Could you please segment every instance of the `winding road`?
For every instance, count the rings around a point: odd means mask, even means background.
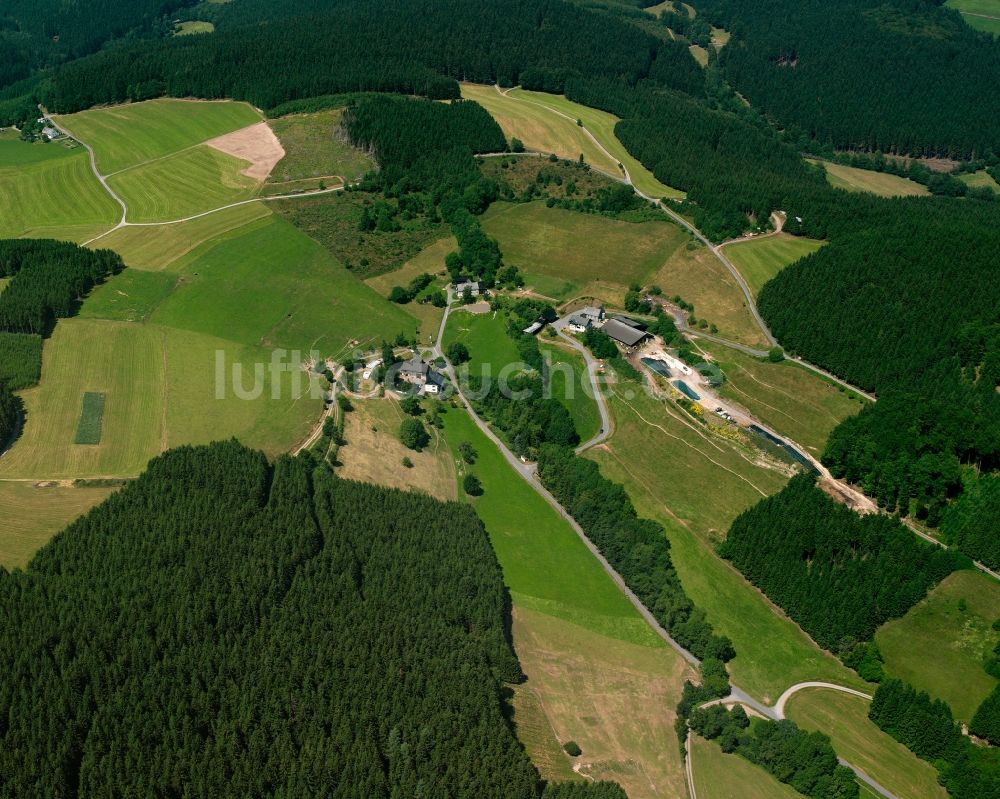
[[[515,455],[478,414],[462,391],[453,367],[447,360],[445,371],[456,394],[478,428],[493,442],[510,465],[571,527],[608,575],[654,632],[671,647],[692,667],[698,668],[701,662],[696,656],[677,642],[631,590],[620,575],[592,542],[578,523],[540,482],[537,472],[537,464],[523,461]],[[808,688],[823,688],[845,692],[871,699],[870,696],[846,687],[824,682],[804,682],[792,686],[782,694],[775,706],[764,705],[732,682],[729,697],[706,704],[738,703],[750,708],[767,718],[778,720],[784,717],[784,707],[790,697],[799,691]],[[559,334],[583,353],[588,366],[587,371],[593,393],[602,411],[603,431],[580,447],[584,449],[607,438],[610,420],[597,377],[596,362],[587,350],[560,330]],[[434,345],[431,349],[432,357],[443,358],[442,343],[454,295],[452,289],[447,287],[447,302]],[[886,799],[900,799],[858,768],[840,758],[841,763],[851,769],[860,780]],[[691,799],[696,799],[692,760],[689,755],[686,766]],[[684,744],[690,754],[690,735]]]

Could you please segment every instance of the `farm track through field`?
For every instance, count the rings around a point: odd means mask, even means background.
[[[124,200],[107,182],[110,177],[143,165],[139,164],[105,175],[98,168],[95,151],[92,146],[75,135],[61,123],[50,117],[53,126],[65,135],[77,141],[87,150],[92,171],[104,189],[122,209],[122,216],[115,226],[84,242],[80,246],[87,246],[124,227],[152,227],[181,224],[233,208],[253,203],[314,197],[344,190],[348,184],[345,182],[340,186],[312,191],[273,195],[263,195],[232,203],[177,219],[153,222],[127,222],[128,206]],[[175,155],[176,152],[143,163],[147,164]],[[200,143],[176,151],[181,152],[200,146]],[[47,111],[42,107],[42,112],[48,115]]]

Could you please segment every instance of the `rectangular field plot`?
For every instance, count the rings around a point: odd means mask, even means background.
[[[80,417],[77,427],[74,443],[85,445],[95,445],[100,443],[101,439],[102,424],[106,398],[103,392],[84,392]]]

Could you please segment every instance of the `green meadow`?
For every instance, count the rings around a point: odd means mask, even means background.
[[[129,207],[128,222],[161,222],[184,218],[252,198],[257,192],[259,183],[240,172],[250,164],[206,145],[200,145],[147,164],[128,169],[110,178],[109,185],[119,194]]]
[[[277,184],[311,179],[339,177],[349,182],[361,177],[374,166],[370,157],[348,143],[338,131],[343,109],[333,109],[316,113],[296,114],[269,120],[268,123],[281,142],[286,154],[274,168],[268,182]]]
[[[1000,634],[991,626],[1000,616],[1000,583],[988,576],[973,570],[953,572],[902,618],[891,621],[881,627],[875,637],[885,659],[887,672],[948,703],[957,719],[969,721],[982,701],[998,682],[983,669],[983,662],[1000,640]]]
[[[585,456],[597,462],[607,478],[623,483],[639,514],[663,523],[671,546],[672,558],[686,592],[705,613],[719,633],[731,637],[738,655],[729,665],[733,680],[760,700],[773,703],[786,687],[802,680],[827,680],[858,688],[865,686],[857,675],[819,647],[736,570],[717,556],[715,549],[738,513],[780,489],[788,479],[783,473],[760,466],[752,450],[709,433],[677,407],[639,391],[629,398],[626,385],[616,388],[609,404],[615,420],[615,432],[605,445],[591,450]]]
[[[561,300],[584,293],[593,293],[602,284],[611,284],[622,289],[632,282],[645,283],[687,239],[680,227],[667,221],[629,222],[556,208],[548,208],[542,201],[523,204],[495,203],[483,217],[483,228],[499,242],[506,262],[517,265],[524,275],[526,282],[542,294]]]
[[[82,148],[70,149],[58,143],[29,144],[16,139],[0,138],[0,237],[53,237],[77,241],[84,241],[113,226],[120,217],[120,208],[101,186],[92,172],[86,151]]]
[[[762,286],[784,268],[820,248],[825,243],[817,240],[780,233],[731,244],[725,247],[724,253],[737,268],[750,287],[754,295],[758,294]]]
[[[786,715],[805,729],[817,730],[829,736],[838,755],[846,759],[896,795],[910,799],[947,799],[948,794],[937,781],[937,772],[933,765],[920,759],[868,719],[868,700],[847,694],[827,690],[807,689],[795,695],[788,701]]]
[[[540,344],[543,354],[549,359],[550,377],[549,389],[552,396],[562,402],[571,414],[581,441],[587,441],[599,432],[601,425],[601,418],[596,401],[590,394],[590,385],[585,371],[586,367],[582,356],[567,347],[541,339]]]
[[[138,103],[95,109],[58,117],[58,123],[94,149],[99,169],[107,175],[178,152],[220,135],[240,129],[261,121],[261,115],[246,103],[227,101],[202,101],[171,99],[157,99]]]

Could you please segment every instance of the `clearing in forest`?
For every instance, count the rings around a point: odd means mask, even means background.
[[[879,172],[842,165],[830,162],[820,162],[825,169],[828,183],[836,188],[857,192],[866,192],[885,197],[908,196],[922,196],[930,194],[928,189],[920,183],[888,173]]]
[[[889,621],[877,631],[876,640],[885,659],[887,672],[948,703],[957,719],[968,722],[980,704],[998,682],[984,670],[983,662],[1000,640],[1000,634],[991,626],[1000,616],[1000,584],[988,576],[973,570],[956,571],[944,580],[902,618]]]
[[[343,109],[338,108],[314,113],[294,114],[270,120],[268,123],[280,141],[285,153],[270,175],[269,182],[277,186],[299,189],[313,185],[323,177],[333,186],[339,177],[348,182],[358,179],[375,166],[370,157],[350,144],[339,128]]]
[[[698,799],[779,799],[801,799],[802,795],[790,786],[782,783],[762,768],[751,763],[740,755],[723,753],[718,743],[714,741],[707,741],[699,736],[693,734],[691,755],[694,780]]]
[[[803,237],[798,237],[783,233],[776,234],[735,242],[726,246],[723,251],[749,285],[752,292],[756,296],[764,284],[784,268],[822,247],[825,242]]]
[[[461,89],[463,98],[474,100],[484,107],[497,120],[508,139],[519,138],[528,150],[546,153],[553,153],[561,158],[575,161],[582,153],[585,161],[600,171],[620,177],[621,173],[615,161],[599,148],[580,126],[574,120],[554,113],[543,105],[515,99],[498,91],[496,87],[473,84],[462,84]]]
[[[996,35],[1000,35],[1000,2],[996,0],[946,0],[945,6],[959,11],[968,25],[973,28]]]

